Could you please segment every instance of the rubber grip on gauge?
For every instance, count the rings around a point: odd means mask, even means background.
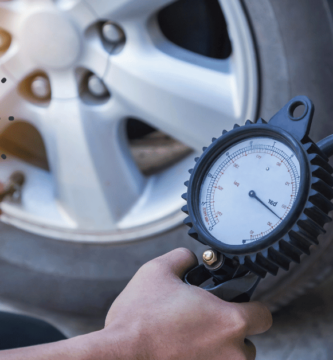
[[[201,287],[205,290],[225,301],[232,302],[246,302],[250,301],[251,297],[259,282],[261,278],[252,272],[248,272],[246,275],[238,278],[231,279],[217,285],[208,285]],[[200,265],[189,271],[185,276],[184,282],[190,285],[197,286],[198,287],[208,280],[212,278],[210,271],[203,265]]]

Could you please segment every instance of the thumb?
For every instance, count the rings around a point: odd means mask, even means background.
[[[181,279],[183,279],[184,275],[191,269],[197,265],[198,265],[198,261],[196,255],[191,251],[185,248],[178,248],[154,260],[159,261],[159,264],[165,271],[171,275],[175,275]]]

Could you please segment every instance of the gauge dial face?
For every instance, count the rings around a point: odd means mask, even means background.
[[[272,138],[264,137],[255,137],[238,143],[231,147],[219,156],[207,173],[200,189],[200,210],[202,221],[209,232],[213,237],[225,244],[232,245],[242,245],[256,242],[274,230],[286,217],[292,208],[298,192],[300,181],[300,164],[295,154],[287,145]]]

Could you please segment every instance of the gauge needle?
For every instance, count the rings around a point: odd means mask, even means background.
[[[256,199],[258,201],[270,211],[281,220],[282,220],[276,213],[261,200],[258,198],[255,192],[256,191],[251,190],[249,193],[249,196]]]

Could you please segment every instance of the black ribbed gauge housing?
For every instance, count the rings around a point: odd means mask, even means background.
[[[181,208],[188,216],[183,223],[190,227],[188,234],[200,242],[213,248],[228,258],[235,260],[262,278],[268,273],[276,275],[280,267],[287,271],[291,262],[300,263],[302,254],[310,255],[310,246],[318,244],[318,236],[325,233],[324,224],[332,220],[328,215],[333,208],[331,201],[333,197],[333,168],[329,165],[327,157],[308,136],[314,111],[314,107],[310,99],[304,96],[298,96],[283,107],[268,123],[261,119],[254,123],[248,120],[244,126],[235,125],[231,131],[223,131],[222,136],[215,138],[208,147],[204,147],[202,155],[195,159],[195,166],[189,170],[190,178],[185,183],[188,189],[181,197],[188,203]],[[203,223],[199,206],[201,186],[209,170],[218,157],[238,142],[259,136],[276,139],[289,147],[297,157],[300,164],[300,180],[299,189],[291,209],[281,223],[267,235],[254,242],[247,243],[242,245],[228,245],[213,237]],[[295,109],[301,105],[305,108],[303,114],[298,117],[294,117]],[[239,226],[242,226],[240,218]]]

